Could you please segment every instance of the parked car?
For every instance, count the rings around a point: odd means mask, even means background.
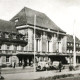
[[[52,65],[53,69],[57,69],[55,70],[59,69],[59,61],[53,61]],[[64,69],[66,67],[62,65],[62,68],[60,69]]]
[[[38,62],[38,64],[36,68],[36,71],[45,71],[47,69],[48,70],[49,69],[49,65],[48,62],[42,61],[43,62]]]

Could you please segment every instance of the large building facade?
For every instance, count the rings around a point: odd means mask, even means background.
[[[26,50],[23,52],[18,52],[18,55],[22,56],[20,57],[22,58],[21,61],[22,63],[22,59],[24,60],[27,65],[28,61],[30,65],[32,63],[30,62],[34,60],[34,49],[35,51],[36,61],[39,62],[37,61],[42,61],[44,60],[49,61],[60,60],[64,62],[62,63],[66,63],[65,57],[66,55],[65,56],[66,52],[66,32],[65,32],[61,29],[53,22],[43,13],[37,11],[24,7],[20,12],[11,19],[11,21],[15,23],[15,26],[18,32],[24,35],[25,35],[25,40],[29,41],[28,42],[28,44],[26,46]],[[35,33],[34,30],[34,25],[35,27]],[[34,32],[35,34],[35,39],[34,36]],[[35,16],[36,14],[36,18]],[[34,48],[35,46],[35,50]]]
[[[34,53],[35,55],[35,61],[36,63],[40,61],[52,61],[50,62],[57,61],[62,61],[63,64],[66,64],[70,62],[72,57],[72,55],[70,59],[70,54],[71,50],[73,50],[72,48],[68,46],[69,41],[66,32],[65,32],[61,29],[43,13],[36,11],[26,7],[25,7],[9,21],[0,20],[0,64],[4,65],[5,63],[8,66],[12,65],[13,62],[17,63],[16,64],[16,66],[21,66],[24,62],[25,64],[25,66],[31,66],[34,61]],[[77,48],[77,50],[80,50],[80,48]]]

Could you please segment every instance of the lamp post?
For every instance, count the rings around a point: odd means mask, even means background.
[[[75,49],[76,51],[75,42],[75,19],[74,22],[73,29],[74,33],[73,31],[74,35],[73,33],[74,42],[74,46],[73,57],[73,65],[75,68],[76,64],[76,53]]]
[[[36,68],[35,63],[35,32],[36,20],[36,15],[34,15],[34,73],[36,71],[35,66]]]

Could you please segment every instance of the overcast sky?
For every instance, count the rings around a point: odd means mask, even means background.
[[[38,11],[45,13],[49,18],[53,20],[53,22],[55,22],[58,26],[69,34],[73,34],[73,25],[75,28],[75,32],[76,36],[80,39],[80,0],[0,0],[0,19],[9,20],[16,14],[25,6]]]

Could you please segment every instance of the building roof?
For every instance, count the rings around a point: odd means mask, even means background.
[[[1,20],[0,18],[0,31],[7,32],[12,32],[16,33],[17,31],[13,22],[9,21]]]
[[[61,29],[48,17],[43,13],[36,11],[26,7],[24,7],[18,14],[13,17],[10,21],[15,22],[16,22],[16,26],[20,26],[28,24],[31,25],[29,24],[34,25],[34,15],[36,15],[36,26],[43,27],[41,28],[45,28],[49,29],[47,28],[54,30],[55,31],[59,31],[65,33],[62,29]]]
[[[74,40],[73,36],[68,34],[67,37],[67,42],[74,42]],[[80,44],[80,40],[76,37],[75,38],[75,42]]]

